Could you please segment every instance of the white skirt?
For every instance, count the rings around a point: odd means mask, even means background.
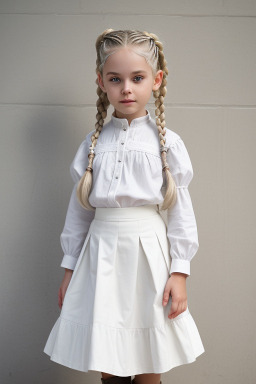
[[[165,222],[158,211],[156,204],[136,207],[114,208],[96,208],[95,216],[91,224],[65,295],[61,312],[50,333],[44,349],[52,361],[73,369],[85,372],[92,370],[120,376],[127,376],[145,373],[164,373],[177,366],[193,362],[205,351],[196,325],[188,308],[174,319],[167,318],[171,305],[171,296],[165,308],[162,304],[164,288],[168,279],[171,260]]]

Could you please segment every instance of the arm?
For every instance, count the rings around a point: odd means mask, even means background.
[[[170,271],[170,276],[175,272],[183,273],[186,276],[190,275],[190,262],[195,255],[199,247],[197,227],[196,220],[188,187],[193,177],[193,169],[188,152],[182,139],[179,137],[169,148],[167,152],[167,161],[169,165],[171,173],[177,187],[177,200],[173,207],[167,211],[167,236],[170,242],[170,254],[172,261]]]
[[[78,181],[73,188],[68,208],[64,227],[60,237],[61,244],[64,254],[61,265],[62,268],[74,270],[75,266],[84,242],[87,233],[90,225],[95,215],[95,211],[90,211],[83,208],[78,201],[76,194],[76,192]]]
[[[61,263],[61,267],[65,268],[66,272],[69,272],[66,270],[74,270],[78,258],[91,223],[95,215],[95,211],[89,211],[82,207],[79,202],[76,195],[76,190],[79,182],[88,164],[88,156],[90,141],[90,135],[89,133],[81,144],[70,166],[70,171],[72,178],[75,183],[71,195],[66,216],[65,224],[62,232],[60,236],[60,240],[64,255]]]
[[[165,287],[163,297],[163,306],[166,306],[171,294],[172,302],[168,316],[171,320],[187,309],[187,300],[186,279],[190,274],[190,263],[199,248],[197,226],[191,199],[188,189],[188,186],[193,177],[193,168],[185,145],[180,136],[169,148],[167,152],[167,160],[177,188],[177,199],[173,207],[167,210],[167,236],[170,242],[171,267],[169,272],[170,276]]]

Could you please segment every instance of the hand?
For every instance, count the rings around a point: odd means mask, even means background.
[[[58,292],[58,305],[61,310],[62,307],[64,298],[73,273],[73,270],[65,269],[65,274]]]
[[[186,279],[188,275],[181,273],[177,272],[173,272],[170,277],[167,281],[164,291],[163,300],[163,306],[167,306],[170,294],[172,298],[172,302],[170,311],[167,318],[173,319],[174,318],[187,309],[187,300],[186,283]]]

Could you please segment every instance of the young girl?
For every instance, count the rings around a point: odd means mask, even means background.
[[[162,45],[155,34],[131,30],[117,30],[107,29],[96,40],[97,60],[97,110],[95,130],[91,131],[82,142],[70,167],[71,174],[75,184],[71,196],[61,240],[64,255],[61,265],[66,271],[59,290],[59,305],[61,312],[48,338],[44,351],[55,362],[74,369],[86,372],[90,370],[100,371],[102,384],[132,383],[137,384],[159,384],[162,373],[180,365],[192,362],[205,351],[198,330],[187,305],[186,279],[190,274],[190,262],[198,250],[197,226],[188,187],[193,175],[192,164],[183,141],[179,135],[165,126],[164,101],[168,71]],[[151,116],[145,106],[154,92],[156,121]],[[108,123],[103,124],[110,104],[115,108]]]

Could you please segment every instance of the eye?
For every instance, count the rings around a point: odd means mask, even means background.
[[[114,80],[121,80],[117,77],[114,77],[110,79],[110,82],[118,82]]]
[[[135,76],[134,80],[135,78],[135,82],[138,82],[144,78],[141,76]]]

